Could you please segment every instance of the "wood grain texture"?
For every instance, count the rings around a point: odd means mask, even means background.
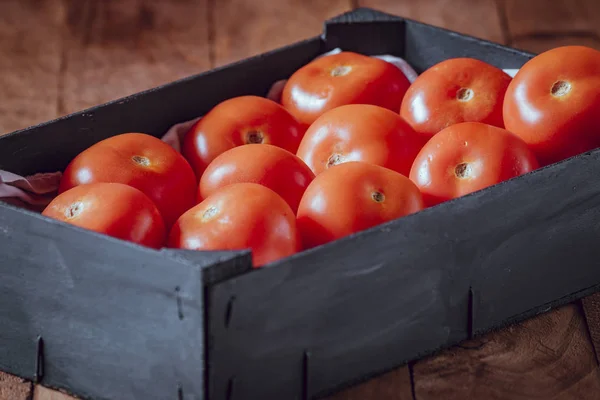
[[[596,358],[600,361],[600,293],[596,293],[581,300],[582,307],[584,312],[590,337],[596,354]]]
[[[369,7],[393,14],[474,36],[501,43],[505,41],[498,14],[495,0],[417,0],[357,0],[360,6]]]
[[[350,0],[337,0],[329,2],[290,0],[276,2],[243,0],[179,1],[155,0],[100,1],[82,0],[2,0],[0,7],[0,134],[141,90],[225,63],[240,59],[320,33],[323,20],[350,8]],[[570,306],[468,343],[416,364],[417,399],[442,398],[519,399],[523,398],[576,399],[598,398],[600,380],[582,320],[575,307]],[[510,29],[511,45],[536,52],[562,44],[583,44],[598,47],[598,11],[600,4],[597,0],[498,0],[504,7],[505,25]],[[360,0],[360,4],[498,42],[503,42],[502,19],[493,0],[470,1],[466,0]],[[410,399],[410,380],[405,367],[334,395],[330,399]],[[0,399],[25,400],[31,395],[31,383],[0,373]],[[593,296],[583,301],[593,343],[600,345],[600,323],[600,299]],[[39,400],[63,400],[67,395],[38,386],[33,397]]]
[[[571,45],[581,45],[591,47],[600,50],[600,42],[591,37],[571,36],[539,35],[531,37],[521,37],[512,40],[510,46],[516,48],[536,54],[538,54],[556,47]]]
[[[121,1],[67,0],[67,13],[65,21],[65,39],[58,114],[70,113],[203,71],[210,68],[208,38],[208,15],[205,0],[137,0]]]
[[[392,371],[372,379],[364,383],[354,386],[325,398],[325,400],[413,400],[411,387],[409,367],[405,366]]]
[[[56,114],[56,104],[58,89],[58,74],[60,63],[60,26],[64,12],[60,3],[52,0],[5,0],[0,3],[0,135],[54,118]]]
[[[27,400],[31,398],[32,384],[22,379],[8,374],[0,371],[0,400]]]
[[[600,6],[596,0],[553,0],[549,1],[545,0],[498,0],[500,5],[505,8],[509,31],[513,37],[542,32],[562,33],[587,31],[596,33],[600,28],[593,23],[598,19],[597,12]]]
[[[568,305],[550,313],[544,314],[525,322],[462,344],[431,358],[417,362],[414,366],[415,397],[420,400],[437,399],[455,400],[468,398],[501,400],[540,399],[597,399],[600,395],[600,375],[583,316],[576,305]]]
[[[290,0],[268,1],[244,0],[214,0],[213,5],[213,45],[216,65],[222,65],[286,45],[321,33],[324,20],[347,11],[351,8],[351,0],[330,0],[326,1],[312,0]]]
[[[27,400],[31,398],[31,389],[32,391],[31,383],[19,378],[0,371],[0,400]]]
[[[509,45],[533,52],[541,52],[557,46],[577,44],[600,48],[600,3],[596,0],[553,0],[549,2],[545,0],[497,0],[500,12],[504,14],[509,35]]]
[[[62,392],[50,389],[45,387],[41,385],[35,385],[34,389],[33,400],[75,400],[78,399]]]

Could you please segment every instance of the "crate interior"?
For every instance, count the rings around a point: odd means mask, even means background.
[[[266,399],[276,393],[318,395],[391,368],[516,319],[527,318],[545,307],[559,305],[597,289],[584,283],[599,281],[597,273],[588,269],[575,270],[565,281],[552,280],[545,290],[534,292],[531,286],[538,276],[562,276],[563,264],[569,262],[568,251],[575,251],[581,265],[599,255],[592,242],[595,229],[589,221],[600,221],[596,184],[566,197],[559,185],[548,187],[544,182],[567,175],[569,184],[581,187],[599,172],[597,153],[577,157],[498,186],[317,249],[301,253],[264,270],[248,272],[226,260],[213,271],[217,277],[221,267],[235,271],[210,281],[201,307],[197,305],[199,286],[191,287],[192,314],[206,312],[208,379],[210,399],[226,398],[234,381],[235,390]],[[272,83],[287,76],[317,55],[336,47],[368,54],[390,54],[404,57],[418,72],[446,58],[464,56],[479,58],[501,68],[519,68],[531,55],[426,25],[378,14],[373,21],[334,21],[326,27],[325,34],[281,49],[0,138],[0,168],[24,175],[62,169],[79,151],[111,135],[136,131],[161,136],[171,125],[200,116],[222,100],[244,94],[265,95]],[[130,264],[132,255],[148,259],[156,253],[46,221],[29,213],[2,206],[0,218],[25,227],[24,232],[39,238],[40,245],[55,241],[56,234],[82,244],[74,252],[69,246],[32,254],[28,279],[40,283],[49,277],[39,274],[39,268],[58,257],[73,257],[84,272],[104,258],[106,249],[114,249],[115,263]],[[59,372],[74,355],[58,355],[69,344],[56,338],[48,341],[49,359],[58,360],[48,379],[58,385],[93,385],[93,373],[82,371]],[[17,328],[30,331],[14,354],[32,353],[18,371],[33,378],[39,347],[35,329],[23,322]],[[148,264],[174,263],[172,268],[190,268],[179,280],[202,278],[199,255],[179,255],[185,267],[164,254]],[[196,391],[198,382],[186,375],[168,377],[169,381],[184,381],[190,391]],[[552,248],[547,252],[531,252],[525,244],[534,242]],[[168,296],[173,306],[182,287],[177,282]],[[179,332],[195,335],[199,325],[190,325]],[[115,365],[107,361],[103,373],[110,374]],[[270,378],[276,370],[281,379],[276,383]],[[574,205],[583,204],[571,213],[563,211]],[[142,393],[151,393],[151,388],[137,388]],[[116,299],[105,306],[119,307]],[[92,296],[83,289],[77,296]],[[399,287],[406,296],[398,300]],[[155,370],[143,372],[157,378]],[[101,252],[95,242],[107,247]],[[53,260],[53,270],[62,267]],[[125,357],[132,367],[135,359]],[[82,381],[69,382],[75,375]],[[59,281],[56,289],[69,282]]]

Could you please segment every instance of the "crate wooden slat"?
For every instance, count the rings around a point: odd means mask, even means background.
[[[464,343],[433,357],[416,362],[413,367],[415,388],[412,389],[408,366],[400,368],[339,392],[325,400],[376,400],[381,399],[412,400],[413,389],[417,399],[438,399],[457,400],[474,397],[480,399],[509,399],[522,400],[538,398],[549,399],[569,399],[594,400],[600,392],[600,376],[583,319],[577,306],[569,305],[498,332],[494,332]],[[4,383],[4,397],[0,396],[0,400],[21,399],[16,396],[14,386],[18,385],[20,393],[27,394],[31,385],[16,377],[0,378],[0,388]],[[33,400],[72,400],[69,395],[36,385]],[[9,384],[13,391],[7,391],[7,380]]]
[[[203,271],[201,263],[190,264],[167,253],[158,253],[104,236],[53,221],[46,221],[34,213],[26,223],[17,222],[22,213],[0,203],[0,243],[10,243],[11,252],[0,251],[0,308],[0,369],[27,379],[39,381],[51,387],[77,390],[84,397],[137,398],[169,398],[179,392],[202,393],[204,389],[202,372],[204,363],[203,332]]]
[[[28,20],[37,22],[30,25],[42,27],[28,37],[39,38],[44,36],[50,45],[44,56],[50,66],[43,74],[37,73],[44,85],[36,85],[38,77],[30,81],[19,80],[19,95],[15,98],[13,93],[5,97],[10,100],[0,105],[0,134],[4,124],[12,129],[50,118],[45,116],[48,110],[71,111],[112,98],[120,96],[119,91],[137,91],[137,85],[149,87],[158,82],[172,79],[207,68],[220,58],[209,52],[210,46],[215,49],[215,32],[210,30],[210,23],[203,27],[199,24],[193,27],[183,22],[186,18],[209,18],[212,11],[221,21],[235,20],[239,8],[235,6],[237,1],[219,2],[220,11],[211,8],[202,2],[182,1],[173,6],[169,2],[128,0],[120,3],[115,2],[90,13],[91,2],[63,2],[57,1],[35,2],[43,12],[43,16],[52,16],[46,21],[42,21],[32,2],[4,1],[0,6],[12,11],[16,21]],[[578,43],[593,45],[597,42],[593,35],[571,35],[568,30],[571,25],[582,31],[594,28],[593,22],[580,22],[581,18],[593,18],[598,3],[593,0],[574,2],[575,11],[564,1],[551,2],[531,1],[520,12],[526,17],[519,17],[519,8],[514,6],[516,2],[509,0],[498,0],[501,6],[506,3],[508,27],[516,32],[512,42],[515,46],[539,52],[551,45]],[[502,15],[494,14],[491,1],[481,1],[473,8],[471,2],[461,9],[460,15],[437,12],[445,0],[424,0],[417,2],[394,2],[382,0],[366,0],[359,3],[378,6],[384,10],[418,19],[435,18],[424,21],[494,40],[506,34],[498,31],[496,19],[502,20]],[[67,39],[64,43],[69,59],[64,82],[69,88],[69,95],[56,103],[46,100],[57,95],[60,84],[53,75],[59,56],[52,44],[59,41],[56,26],[70,17],[73,23],[72,30],[63,32]],[[271,46],[264,28],[257,26],[247,26],[242,29],[243,34],[237,33],[237,41],[244,40],[253,44],[234,54],[229,50],[223,50],[221,59],[225,62],[248,56]],[[122,41],[110,35],[111,21],[122,24],[129,22],[143,23],[148,16],[148,11],[156,16],[151,18],[158,22],[152,28],[153,32],[145,32],[146,40],[139,41],[126,32]],[[356,388],[354,393],[384,393],[387,385],[405,388],[404,384],[409,376],[408,368],[405,367]],[[107,79],[94,81],[97,76],[109,76],[126,64],[126,68],[135,68],[135,72],[143,68],[148,71],[131,82],[127,79],[132,73],[113,80],[101,93],[96,93],[97,87]],[[456,375],[432,376],[426,373],[416,374],[417,382],[433,382],[443,387],[456,379]],[[35,99],[40,94],[33,90],[38,87],[48,90],[39,107],[33,107],[20,112],[18,99]],[[439,365],[450,359],[458,359],[462,366],[475,365],[474,356],[451,356],[444,352],[439,357]],[[535,34],[519,28],[519,24],[526,27],[531,18],[538,18],[532,26],[539,31],[555,28],[559,33],[555,36]],[[294,7],[299,7],[296,2],[289,2],[286,6],[272,7],[270,15],[295,15]],[[183,45],[175,56],[164,50],[170,43],[163,42],[174,38]],[[597,371],[586,375],[582,382],[589,384],[590,393],[596,392]],[[285,42],[294,41],[294,32],[312,32],[313,26],[299,26],[300,29],[288,30]],[[594,321],[600,320],[593,311],[586,313],[593,339],[597,340],[599,334],[594,334]],[[552,340],[552,334],[538,329],[535,333],[536,340],[542,343],[546,340]],[[5,79],[15,79],[17,72],[12,67],[3,69],[0,59],[0,68]],[[123,62],[119,55],[128,49],[134,49],[137,59],[127,58]],[[565,324],[560,310],[543,316]],[[162,54],[169,56],[160,67],[153,66],[154,60]],[[226,29],[220,35],[222,41],[231,43],[235,35],[229,35]],[[329,9],[324,6],[312,8],[310,13],[327,14]],[[589,350],[589,346],[582,343],[577,346],[567,346],[567,353],[583,348]],[[429,371],[423,364],[432,360],[415,363],[415,371]],[[89,18],[92,23],[89,28],[77,23],[78,19]],[[19,61],[26,70],[28,57],[40,56],[18,54],[24,61]],[[253,10],[260,16],[263,5],[253,4]],[[564,398],[575,398],[576,391],[563,393]],[[330,9],[345,7],[345,1],[333,4]],[[149,42],[158,43],[158,48],[148,50]],[[92,65],[105,56],[109,62]],[[536,346],[517,335],[514,339]],[[7,105],[10,112],[2,114],[2,107]],[[9,43],[12,52],[17,39]],[[82,38],[90,38],[90,43],[80,42]],[[499,336],[502,340],[511,341],[511,337]],[[425,397],[428,393],[420,388],[419,393]],[[584,300],[584,304],[595,305],[592,301]],[[170,32],[164,39],[159,33]],[[56,87],[44,84],[57,82]],[[110,36],[112,40],[106,41],[104,35]],[[142,31],[145,27],[133,24]],[[7,42],[1,42],[0,47],[5,46]],[[527,322],[515,328],[526,326]],[[496,367],[490,373],[500,370]],[[92,62],[84,60],[87,56]],[[21,382],[22,386],[31,384]],[[488,29],[480,31],[482,26]],[[88,73],[92,73],[90,82]],[[83,87],[82,93],[76,93]],[[479,23],[485,19],[486,24]],[[562,326],[556,325],[558,331]],[[457,347],[456,352],[462,354]],[[475,382],[475,386],[482,384]]]

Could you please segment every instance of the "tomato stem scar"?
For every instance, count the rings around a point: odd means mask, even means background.
[[[331,70],[331,73],[330,73],[332,77],[335,77],[347,75],[352,69],[352,67],[348,66],[340,65],[342,66],[337,66]]]
[[[252,130],[247,132],[246,137],[246,143],[249,144],[259,144],[263,143],[264,139],[264,136],[262,132],[256,130]]]
[[[374,191],[371,195],[373,200],[378,203],[382,203],[385,199],[385,195],[382,193],[378,191]]]
[[[569,82],[560,80],[556,82],[552,86],[551,90],[551,94],[556,97],[561,97],[567,94],[571,91],[571,85]]]
[[[342,155],[338,153],[333,153],[329,158],[327,164],[327,168],[343,163],[345,161],[345,157]]]
[[[471,100],[473,98],[474,94],[473,90],[469,88],[460,88],[457,92],[456,96],[457,100],[464,102]]]
[[[71,219],[76,217],[82,213],[84,209],[84,205],[82,202],[78,201],[74,203],[73,203],[65,210],[64,214],[67,219]]]
[[[142,166],[146,166],[146,167],[150,165],[150,161],[147,157],[135,155],[135,156],[132,157],[132,159],[135,163],[140,165]]]
[[[472,173],[472,168],[469,163],[464,163],[464,162],[457,165],[456,164],[455,171],[455,176],[461,179],[465,179],[470,177]]]
[[[205,210],[205,211],[202,215],[201,220],[204,221],[210,220],[212,218],[216,215],[218,214],[218,208],[214,206],[210,206],[209,208]]]

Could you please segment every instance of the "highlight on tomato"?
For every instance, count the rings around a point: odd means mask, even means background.
[[[297,215],[298,227],[300,231],[304,247],[311,248],[416,212],[423,208],[423,200],[417,186],[406,177],[392,170],[363,162],[348,162],[333,167],[318,175],[308,187],[301,201]]]
[[[391,63],[375,58],[351,52],[341,52],[336,54],[328,55],[316,59],[299,69],[289,78],[284,87],[281,101],[284,107],[290,111],[300,123],[308,126],[324,113],[337,107],[348,104],[373,104],[397,112],[410,83],[402,71]]]
[[[238,183],[257,183],[269,188],[281,196],[288,204],[295,214],[301,198],[308,185],[314,178],[314,174],[310,169],[300,158],[286,150],[272,145],[260,144],[262,145],[243,145],[229,150],[221,154],[211,162],[202,176],[199,186],[199,200],[205,199],[227,185]]]
[[[562,46],[542,53],[529,60],[517,73],[508,88],[504,102],[504,122],[507,129],[521,137],[535,153],[542,165],[547,165],[596,148],[600,146],[600,51],[582,46]]]
[[[183,139],[182,153],[192,166],[199,181],[207,166],[219,155],[237,146],[248,144],[270,144],[295,153],[305,130],[286,109],[279,104],[271,100],[256,96],[240,96],[223,101],[213,108],[193,126]]]
[[[454,124],[465,122],[480,122],[499,127],[504,128],[502,112],[504,97],[512,78],[502,70],[485,62],[471,58],[453,58],[441,62],[426,70],[412,83],[403,100],[399,114],[418,132],[429,138],[443,129]]]
[[[163,219],[155,204],[141,191],[128,185],[117,183],[93,183],[76,186],[60,194],[49,203],[42,213],[42,215],[83,228],[117,238],[153,248],[161,248],[166,240],[166,232]]]
[[[471,193],[534,170],[539,167],[536,157],[523,140],[504,129],[477,122],[466,122],[449,126],[431,138],[416,157],[410,173],[410,179],[419,187],[426,205],[430,206]]]
[[[426,141],[424,137],[420,135],[405,121],[397,113],[378,106],[360,104],[341,106],[325,113],[314,122],[306,132],[298,150],[297,154],[310,168],[317,175],[335,165],[350,161],[362,161],[388,168],[408,176],[414,159]]]
[[[156,205],[164,219],[167,229],[173,224],[180,215],[195,204],[197,187],[193,171],[184,157],[166,143],[157,138],[150,135],[139,133],[125,133],[100,141],[82,152],[71,161],[64,172],[60,183],[59,194],[79,185],[102,182],[127,184],[140,190],[150,198]]]
[[[182,215],[171,230],[168,242],[169,247],[193,250],[237,250],[252,249],[253,267],[259,267],[295,253],[301,250],[301,244],[294,213],[283,198],[267,187],[254,183],[236,183],[222,188]]]

